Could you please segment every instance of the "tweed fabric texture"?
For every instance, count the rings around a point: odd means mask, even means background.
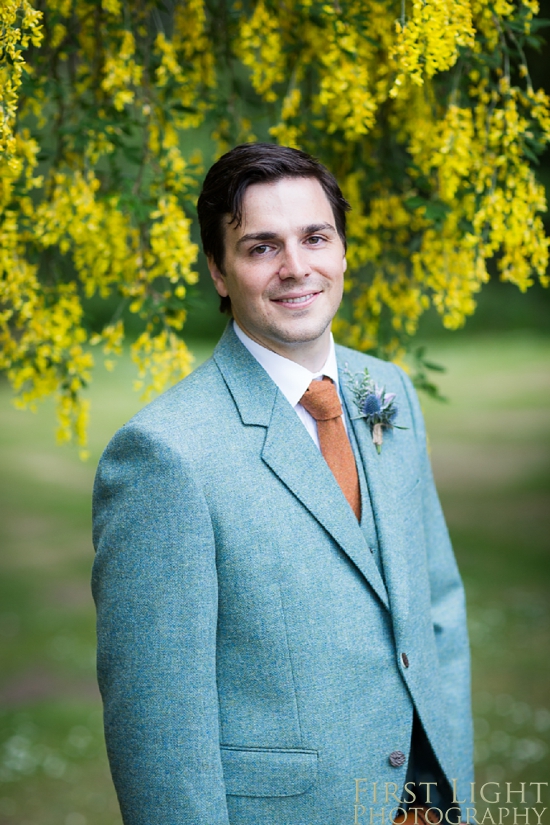
[[[330,469],[286,399],[228,326],[212,358],[182,382],[152,402],[114,436],[99,464],[94,493],[94,593],[98,616],[98,677],[104,704],[105,734],[112,773],[125,825],[340,825],[353,819],[356,777],[403,786],[408,766],[392,767],[388,755],[398,750],[408,755],[415,707],[445,777],[456,779],[459,792],[473,779],[468,650],[463,591],[429,467],[422,416],[410,381],[397,367],[337,346],[338,366],[358,373],[367,366],[375,381],[398,394],[400,430],[385,432],[383,453],[379,454],[343,380],[343,401],[368,482],[383,577],[359,525]],[[411,666],[403,667],[401,652],[406,651]]]
[[[367,546],[375,561],[382,578],[384,574],[381,562],[378,538],[377,532],[370,495],[368,488],[365,471],[361,454],[358,448],[354,430],[347,416],[347,410],[344,408],[344,415],[347,421],[349,436],[355,459],[359,480],[361,500],[361,519],[360,524]]]
[[[361,520],[361,497],[358,474],[352,448],[342,420],[343,411],[336,388],[330,378],[325,377],[320,381],[312,381],[302,397],[300,402],[316,421],[321,452],[337,481],[358,520]]]

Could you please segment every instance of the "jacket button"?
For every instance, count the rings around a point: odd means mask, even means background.
[[[389,756],[389,761],[391,766],[396,768],[404,765],[406,761],[406,758],[404,753],[400,751],[393,751]]]
[[[409,660],[407,655],[404,651],[401,655],[402,662],[405,668],[408,668],[409,666]]]

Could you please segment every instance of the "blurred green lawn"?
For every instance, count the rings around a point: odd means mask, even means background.
[[[449,404],[423,399],[436,478],[467,590],[474,666],[474,696],[478,781],[543,782],[550,778],[550,556],[550,338],[541,335],[499,333],[488,336],[449,338],[430,344],[430,356],[449,368],[438,382]],[[0,384],[0,448],[3,471],[0,482],[1,581],[0,586],[0,824],[7,825],[121,825],[108,771],[101,731],[101,709],[94,673],[94,612],[88,584],[93,553],[90,538],[90,497],[95,465],[111,434],[142,405],[132,390],[133,367],[125,358],[111,374],[98,369],[92,391],[91,459],[83,465],[71,449],[54,445],[52,406],[46,405],[35,415],[14,410],[7,385]],[[207,345],[197,348],[198,361],[208,353]]]

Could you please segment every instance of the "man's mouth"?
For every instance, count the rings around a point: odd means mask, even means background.
[[[306,294],[298,296],[281,296],[281,297],[272,299],[274,302],[279,303],[300,305],[301,304],[305,304],[309,302],[319,294],[318,292],[311,292]]]

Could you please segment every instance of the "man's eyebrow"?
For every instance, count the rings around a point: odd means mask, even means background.
[[[320,223],[316,224],[312,224],[301,228],[302,235],[308,235],[313,234],[320,231],[326,230],[330,230],[336,232],[335,228],[332,224],[328,223]]]
[[[243,235],[237,242],[237,247],[247,242],[254,241],[267,241],[276,239],[278,237],[276,233],[272,232],[265,231],[263,232],[255,233],[251,233]]]
[[[263,232],[244,234],[237,242],[237,246],[253,241],[268,241],[277,239],[278,235],[274,232],[265,231]],[[336,233],[336,230],[334,226],[328,223],[318,223],[305,226],[300,228],[300,233],[303,235],[310,235],[323,230],[330,230]]]

